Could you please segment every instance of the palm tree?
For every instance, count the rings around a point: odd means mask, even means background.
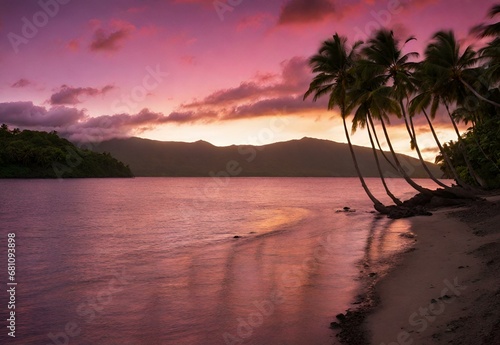
[[[497,23],[487,24],[482,24],[475,26],[472,30],[472,32],[478,34],[478,36],[482,38],[489,37],[493,37],[500,36],[500,22],[495,22]],[[496,16],[500,14],[500,4],[497,4],[492,7],[489,11],[488,15],[490,18],[494,18]]]
[[[465,188],[469,188],[468,186],[460,177],[451,161],[450,157],[444,149],[438,137],[431,120],[426,110],[430,105],[432,99],[432,95],[429,91],[424,89],[425,81],[422,81],[419,85],[422,91],[411,100],[409,110],[410,116],[413,116],[418,113],[423,113],[425,117],[430,129],[434,139],[439,149],[440,153],[446,164],[448,169],[447,169],[455,180],[458,185]],[[436,118],[434,113],[434,115],[431,114],[432,119]]]
[[[465,145],[455,120],[451,114],[450,107],[451,103],[458,103],[468,97],[472,91],[468,81],[473,80],[477,75],[473,67],[477,64],[476,54],[469,45],[461,54],[459,44],[456,40],[452,31],[440,31],[434,35],[433,40],[427,47],[425,51],[425,60],[423,64],[423,69],[427,75],[432,76],[432,81],[428,80],[433,94],[433,100],[431,108],[431,113],[434,117],[440,103],[444,104],[458,138],[459,143],[469,172],[472,178],[482,187],[486,187],[486,183],[474,170],[467,155]],[[481,96],[480,99],[485,98]]]
[[[366,59],[361,64],[365,70],[364,76],[368,78],[377,74],[382,76],[381,85],[391,86],[393,96],[399,105],[400,109],[398,113],[402,115],[407,130],[411,140],[412,146],[416,149],[421,163],[429,176],[438,184],[445,186],[432,175],[421,155],[414,133],[409,124],[404,103],[408,101],[409,96],[415,89],[412,73],[417,64],[409,60],[413,57],[417,57],[418,53],[412,52],[407,54],[403,54],[398,42],[395,38],[393,32],[386,29],[381,29],[374,34],[362,51]],[[405,179],[413,188],[422,193],[430,194],[431,191],[415,183],[400,165],[399,169]],[[397,165],[399,161],[395,158]],[[407,42],[414,38],[409,38]],[[388,136],[385,137],[389,140]]]
[[[480,24],[472,29],[472,33],[475,33],[478,37],[483,38],[490,37],[494,39],[488,43],[488,44],[479,51],[480,57],[485,60],[488,66],[486,73],[486,77],[495,82],[500,81],[500,22],[490,24]],[[500,4],[492,7],[489,12],[489,17],[494,18],[500,14]]]
[[[476,53],[471,46],[466,47],[463,53],[460,52],[460,45],[457,41],[452,31],[439,31],[433,36],[433,40],[428,46],[425,53],[427,62],[441,74],[447,74],[447,78],[439,81],[452,89],[448,92],[454,92],[456,96],[467,96],[466,89],[481,100],[500,108],[500,104],[484,97],[471,86],[477,78],[477,73],[473,67],[477,64],[478,60]]]
[[[355,132],[359,126],[362,128],[366,127],[380,178],[387,194],[393,201],[397,205],[402,205],[402,203],[389,189],[386,183],[380,164],[372,133],[376,134],[373,124],[372,113],[376,118],[387,117],[386,112],[398,111],[398,105],[390,96],[391,92],[391,88],[384,86],[380,86],[381,81],[377,80],[384,77],[380,76],[371,78],[364,78],[360,75],[357,75],[357,79],[356,86],[351,89],[348,94],[350,102],[348,109],[348,113],[356,109],[352,123],[352,131]]]
[[[347,93],[354,80],[352,70],[354,64],[358,57],[358,49],[362,42],[356,42],[352,47],[348,47],[347,41],[346,37],[340,36],[336,33],[332,38],[323,42],[317,54],[316,54],[309,59],[309,63],[315,75],[309,87],[304,96],[305,100],[309,95],[314,94],[313,101],[314,101],[327,94],[329,98],[328,105],[328,111],[338,107],[340,112],[346,137],[355,168],[363,188],[370,199],[374,204],[374,208],[381,213],[387,214],[388,210],[371,192],[367,186],[359,168],[355,153],[351,142],[346,120],[348,115],[347,108]]]

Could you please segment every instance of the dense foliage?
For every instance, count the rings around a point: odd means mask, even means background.
[[[484,122],[468,130],[463,136],[463,140],[472,166],[479,175],[483,177],[489,188],[500,188],[500,171],[498,167],[500,166],[500,114],[488,119]],[[468,172],[467,165],[464,159],[458,142],[455,141],[444,144],[444,150],[449,156],[461,179],[470,184],[474,184],[473,180]],[[436,163],[440,164],[441,168],[448,176],[452,176],[447,165],[444,161],[442,153],[436,159]]]
[[[58,136],[56,132],[45,132],[15,129],[11,130],[4,124],[0,128],[0,178],[75,178],[98,177],[133,177],[130,168],[106,153],[98,153],[77,147],[67,140]]]

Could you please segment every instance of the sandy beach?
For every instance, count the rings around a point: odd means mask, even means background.
[[[362,343],[381,345],[438,344],[500,344],[500,227],[500,196],[490,196],[487,202],[479,202],[467,207],[439,210],[431,217],[417,217],[412,219],[412,231],[415,235],[415,244],[412,249],[402,254],[393,270],[374,286],[374,295],[377,302],[375,307],[364,320],[362,327],[366,336]]]

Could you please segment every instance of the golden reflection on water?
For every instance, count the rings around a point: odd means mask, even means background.
[[[251,219],[256,219],[250,223],[251,232],[255,232],[258,234],[267,233],[283,227],[284,225],[291,226],[295,224],[302,219],[304,219],[310,212],[310,210],[293,207],[285,207],[287,208],[273,209],[259,209],[251,210]]]

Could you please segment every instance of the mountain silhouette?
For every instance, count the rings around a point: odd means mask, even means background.
[[[114,139],[100,143],[94,150],[101,152],[108,152],[121,161],[129,165],[135,176],[174,177],[199,177],[218,176],[275,177],[357,177],[347,144],[311,138],[275,143],[263,146],[237,145],[218,147],[203,141],[191,143],[177,142],[165,142],[133,137],[125,139]],[[377,177],[378,173],[371,148],[353,146],[362,172],[367,177]],[[410,177],[428,177],[417,159],[404,155],[398,155]],[[379,155],[384,176],[389,177],[399,177],[398,173]],[[437,176],[441,176],[442,172],[436,164],[427,163],[431,170]]]

